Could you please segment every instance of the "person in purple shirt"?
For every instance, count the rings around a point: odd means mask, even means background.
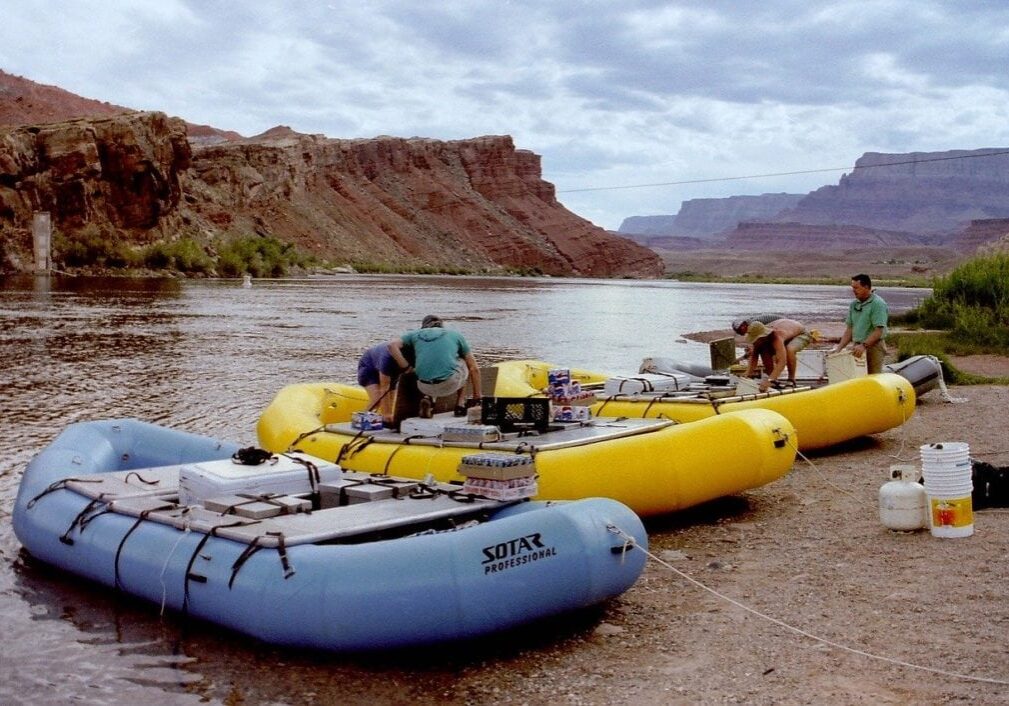
[[[412,369],[410,366],[403,370],[391,354],[386,343],[382,343],[371,347],[362,354],[358,362],[357,377],[358,384],[365,388],[368,394],[370,410],[378,410],[382,415],[385,424],[392,424],[392,404],[393,398],[391,391],[395,386],[401,374]]]

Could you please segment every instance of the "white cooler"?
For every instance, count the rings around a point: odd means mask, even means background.
[[[185,505],[199,504],[206,499],[229,495],[248,494],[255,495],[268,494],[293,495],[310,493],[312,489],[309,468],[286,455],[278,455],[275,463],[268,462],[258,465],[244,465],[228,459],[181,465],[179,472],[179,503]],[[303,454],[290,454],[312,463],[317,468],[321,482],[338,480],[343,476],[340,467],[330,462]]]
[[[690,375],[684,374],[671,374],[665,375],[659,374],[642,373],[635,375],[611,377],[605,381],[603,393],[607,396],[612,396],[620,394],[631,394],[674,391],[686,389],[690,384],[692,379]]]

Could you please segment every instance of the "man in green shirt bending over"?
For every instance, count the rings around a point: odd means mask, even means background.
[[[857,359],[866,356],[868,374],[881,373],[886,349],[883,339],[887,333],[888,309],[886,302],[878,295],[873,292],[870,277],[865,274],[856,274],[851,281],[851,287],[856,299],[850,304],[845,323],[847,328],[833,352],[841,351],[849,342],[854,342],[852,352]]]
[[[481,400],[480,376],[475,359],[465,338],[458,332],[443,328],[442,318],[429,314],[423,319],[422,328],[406,333],[389,343],[389,352],[404,371],[409,369],[409,364],[402,351],[403,346],[412,347],[415,354],[415,368],[418,390],[429,398],[428,408],[431,400],[457,393],[455,412],[456,416],[466,416],[466,407],[463,403],[467,379],[472,384],[472,399],[476,404]]]

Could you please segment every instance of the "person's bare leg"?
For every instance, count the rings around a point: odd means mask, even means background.
[[[381,396],[379,384],[370,384],[365,386],[365,389],[368,395],[368,410],[374,409]]]

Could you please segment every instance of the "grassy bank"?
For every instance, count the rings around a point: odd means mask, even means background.
[[[915,309],[901,316],[892,317],[892,323],[906,330],[889,335],[888,342],[897,346],[901,357],[924,354],[933,355],[943,361],[947,381],[965,384],[992,382],[993,378],[982,378],[957,370],[948,357],[987,354],[1009,356],[1009,255],[997,254],[973,259],[958,266],[950,274],[934,279],[932,294]],[[1001,384],[1009,384],[1009,378],[995,378]]]

